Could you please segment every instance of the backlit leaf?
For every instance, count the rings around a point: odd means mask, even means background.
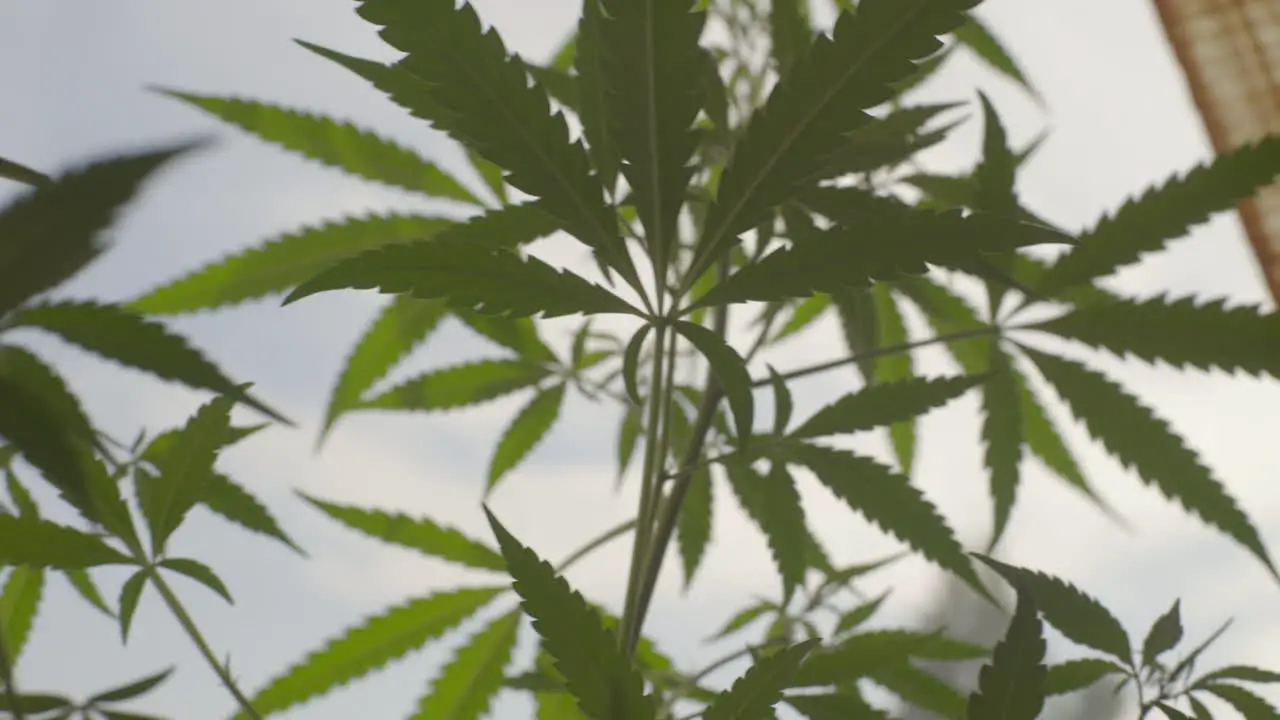
[[[1044,684],[1045,694],[1050,696],[1070,693],[1091,686],[1108,675],[1125,674],[1126,670],[1111,661],[1099,658],[1084,658],[1047,666]]]
[[[1018,486],[1021,480],[1022,438],[1021,398],[1012,373],[1012,360],[996,341],[989,344],[991,372],[983,386],[982,400],[983,418],[981,434],[985,448],[983,461],[989,472],[990,491],[994,507],[993,528],[989,548],[995,547],[1003,536],[1017,497]]]
[[[602,11],[599,0],[585,0],[578,27],[573,63],[577,72],[580,100],[577,109],[592,162],[607,193],[612,194],[616,188],[619,169],[618,151],[611,136],[607,110],[605,71],[602,60],[602,46],[605,40],[601,36]]]
[[[479,569],[503,571],[506,567],[501,555],[489,546],[454,529],[425,518],[413,518],[403,514],[363,508],[320,500],[299,491],[299,496],[321,511],[350,528],[376,539],[418,551],[424,554]]]
[[[755,720],[781,700],[783,689],[788,688],[796,672],[818,641],[810,640],[787,647],[759,660],[727,690],[720,694],[706,709],[703,714],[704,720]]]
[[[1226,489],[1165,421],[1110,379],[1076,362],[1026,349],[1027,354],[1089,432],[1124,466],[1134,470],[1145,483],[1156,486],[1167,498],[1177,500],[1189,511],[1234,539],[1262,561],[1275,577],[1276,571],[1255,527]]]
[[[171,570],[198,582],[219,595],[229,603],[234,602],[230,593],[225,584],[217,574],[206,565],[190,558],[166,558],[157,565]]]
[[[844,396],[820,409],[790,435],[797,438],[809,438],[827,435],[859,432],[914,418],[951,401],[978,384],[982,377],[956,376],[952,377],[923,378],[915,377],[899,381],[874,384]]]
[[[245,489],[221,473],[214,472],[204,485],[199,501],[207,509],[247,530],[277,539],[301,554],[305,554],[283,530],[276,519],[260,501]]]
[[[445,665],[432,685],[430,692],[419,701],[418,709],[410,720],[476,720],[487,715],[493,698],[501,688],[504,669],[510,659],[516,640],[521,616],[518,609],[500,617],[478,633],[464,646],[457,651],[452,661]]]
[[[529,403],[513,418],[496,447],[490,464],[486,492],[491,492],[504,475],[522,461],[548,433],[558,418],[563,404],[565,385],[557,384],[539,391]]]
[[[16,313],[12,319],[14,325],[42,329],[84,349],[119,363],[154,375],[162,379],[226,395],[282,422],[289,422],[282,416],[248,395],[200,352],[189,345],[185,339],[168,331],[165,327],[120,306],[84,301],[66,301],[33,306]]]
[[[1149,630],[1143,642],[1142,659],[1144,666],[1148,666],[1155,662],[1159,656],[1175,647],[1182,638],[1183,634],[1180,611],[1180,601],[1175,601],[1172,607],[1155,621]]]
[[[263,716],[281,711],[324,694],[380,668],[446,633],[478,611],[501,592],[503,588],[464,588],[412,599],[347,630],[273,680],[251,698],[251,705]],[[247,720],[241,712],[234,720]]]
[[[226,98],[163,90],[164,94],[184,101],[222,120],[239,127],[263,139],[322,163],[364,178],[435,197],[476,205],[482,204],[474,195],[449,174],[407,148],[349,123],[268,103],[235,98]]]
[[[33,517],[22,517],[0,514],[0,565],[8,565],[72,569],[114,564],[129,564],[131,560],[94,535]]]
[[[752,433],[754,418],[754,401],[750,379],[743,358],[715,332],[705,327],[686,321],[678,321],[674,329],[698,349],[705,358],[728,400],[730,408],[734,416],[740,442],[745,444]]]
[[[360,404],[362,409],[437,411],[477,404],[503,396],[535,384],[549,374],[548,369],[520,360],[481,360],[452,366],[428,372],[407,380]]]
[[[16,664],[30,636],[43,594],[45,582],[45,571],[42,567],[18,566],[10,569],[4,579],[3,587],[0,591],[0,638],[4,643],[4,658],[11,666]]]
[[[691,471],[693,474],[677,519],[676,532],[676,543],[682,562],[684,574],[684,588],[689,587],[711,541],[714,501],[712,478],[708,465],[701,465]]]
[[[1027,91],[1038,98],[1038,94],[1012,56],[1002,45],[998,39],[977,17],[970,13],[966,22],[953,32],[956,39],[983,60],[986,64],[1020,85]]]
[[[725,466],[729,483],[742,507],[764,534],[781,580],[784,599],[789,600],[797,587],[802,584],[808,567],[806,539],[810,536],[803,507],[794,480],[783,462],[774,462],[768,473],[759,473],[747,463],[729,461]]]

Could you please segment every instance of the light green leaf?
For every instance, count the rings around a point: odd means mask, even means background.
[[[756,720],[782,699],[782,690],[789,687],[798,669],[819,641],[809,640],[782,649],[759,660],[727,690],[721,693],[703,712],[703,720]]]
[[[859,202],[852,194],[841,192],[844,215],[838,224],[801,243],[773,251],[757,262],[742,267],[683,311],[725,304],[809,297],[816,292],[832,293],[866,286],[873,280],[894,280],[926,274],[930,265],[971,270],[974,260],[990,253],[1007,253],[1020,247],[1065,242],[1068,238],[1055,230],[989,214],[962,215],[959,210],[936,211],[908,206],[892,199],[865,194]]]
[[[144,181],[162,166],[178,156],[198,147],[197,142],[160,148],[153,151],[113,157],[78,168],[20,194],[0,210],[0,316],[70,279],[96,258],[108,246],[100,235],[112,225],[118,213],[138,192]]]
[[[1039,100],[1040,96],[1011,55],[1002,45],[992,32],[970,12],[966,22],[953,32],[956,39],[974,53],[992,68],[1014,81]]]
[[[1195,225],[1205,222],[1215,213],[1229,210],[1271,183],[1280,173],[1280,135],[1274,135],[1242,146],[1190,171],[1181,177],[1176,176],[1127,203],[1112,215],[1104,218],[1089,232],[1080,237],[1078,246],[1058,260],[1045,274],[1036,290],[1046,296],[1055,296],[1063,291],[1111,274],[1120,268],[1137,261],[1142,255],[1163,249],[1169,241],[1183,236]]]
[[[1150,666],[1157,660],[1159,656],[1175,647],[1181,641],[1183,634],[1180,612],[1180,601],[1175,601],[1172,607],[1155,621],[1149,630],[1143,642],[1142,659],[1144,666]]]
[[[367,250],[389,244],[430,238],[447,229],[457,226],[456,222],[448,219],[416,215],[379,215],[371,214],[341,219],[287,233],[200,269],[131,301],[127,306],[136,311],[149,314],[175,314],[222,307],[284,292],[308,279],[329,266]]]
[[[505,204],[509,200],[502,168],[484,158],[473,150],[467,149],[467,158],[498,201]]]
[[[528,63],[525,69],[535,81],[543,86],[549,97],[571,111],[578,112],[581,105],[579,78],[564,70]]]
[[[305,555],[304,551],[285,533],[269,510],[253,495],[222,473],[214,472],[206,481],[199,499],[200,504],[225,519],[253,532],[275,538],[301,554]]]
[[[809,720],[889,720],[889,715],[883,711],[870,705],[863,699],[856,688],[842,688],[840,692],[819,694],[789,695],[784,700]]]
[[[1113,662],[1099,658],[1084,658],[1048,666],[1044,682],[1044,693],[1049,696],[1070,693],[1091,686],[1108,675],[1126,674],[1126,670]]]
[[[1122,357],[1135,356],[1147,362],[1163,362],[1178,367],[1192,366],[1203,370],[1220,369],[1229,372],[1242,371],[1255,375],[1267,374],[1280,379],[1280,315],[1249,305],[1228,307],[1223,299],[1201,300],[1191,297],[1175,299],[1163,295],[1139,301],[1125,299],[1109,304],[1079,308],[1065,315],[1031,326],[1037,329],[1081,342]]]
[[[44,174],[11,160],[4,158],[0,158],[0,177],[32,186],[39,186],[51,182],[50,178]]]
[[[897,0],[865,0],[856,13],[840,13],[831,36],[819,34],[812,47],[779,82],[745,129],[721,178],[716,203],[711,207],[698,246],[691,277],[698,277],[738,235],[756,225],[767,212],[795,194],[797,183],[811,176],[838,147],[846,134],[871,120],[864,111],[893,97],[890,84],[910,76],[916,67],[912,61],[924,59],[942,47],[936,36],[953,30],[963,19],[961,12],[975,4],[975,0],[941,0],[925,3],[904,3]],[[845,270],[857,264],[845,264],[828,255],[828,262]]]
[[[958,660],[982,658],[988,653],[979,647],[975,652],[968,646],[936,633],[929,634],[900,630],[877,630],[853,635],[834,646],[816,651],[800,669],[793,682],[792,687],[806,687],[839,684],[843,685],[870,674],[876,668],[902,664],[911,659]]]
[[[395,367],[411,352],[428,338],[448,312],[441,300],[423,300],[407,295],[401,295],[393,298],[370,325],[349,355],[331,394],[321,432],[321,441],[342,414],[359,406],[361,396]]]
[[[526,613],[533,619],[534,628],[542,639],[542,646],[556,661],[555,667],[565,679],[565,687],[577,698],[580,709],[594,720],[653,720],[656,712],[652,697],[644,695],[644,681],[638,670],[621,651],[616,636],[602,624],[600,615],[590,608],[580,594],[572,590],[551,566],[514,538],[486,508],[486,514],[496,536]]]
[[[788,319],[769,341],[770,346],[803,330],[810,326],[821,317],[831,304],[831,295],[820,293],[802,301],[794,306]]]
[[[955,376],[931,378],[912,377],[904,380],[874,384],[844,396],[820,409],[790,435],[796,438],[809,438],[868,430],[915,418],[960,396],[981,382],[982,376]]]
[[[10,569],[0,590],[0,638],[4,643],[4,659],[12,666],[16,664],[30,636],[43,594],[45,582],[45,570],[40,567],[18,566]]]
[[[454,309],[453,315],[475,332],[501,346],[516,352],[520,357],[528,362],[541,364],[556,361],[556,356],[539,335],[537,327],[531,319],[480,314],[468,310]]]
[[[189,345],[185,339],[168,331],[165,327],[120,306],[86,301],[66,301],[33,306],[14,314],[11,320],[14,326],[38,328],[59,336],[64,340],[103,357],[167,380],[229,396],[277,420],[289,424],[287,419],[247,394],[201,353]]]
[[[751,380],[742,357],[718,335],[708,328],[686,321],[680,321],[675,324],[675,330],[691,342],[705,358],[728,400],[737,428],[740,443],[745,444],[752,433],[754,418],[754,401],[751,385]]]
[[[91,605],[109,617],[114,618],[115,614],[107,605],[101,593],[87,571],[82,569],[69,569],[61,572],[80,596]]]
[[[158,563],[158,566],[171,570],[198,582],[219,595],[230,604],[234,604],[234,600],[225,584],[221,579],[210,567],[196,560],[187,558],[168,558]]]
[[[985,447],[984,462],[990,474],[990,490],[994,507],[993,530],[988,550],[995,547],[1002,538],[1016,501],[1018,486],[1021,479],[1020,470],[1023,440],[1022,436],[1021,399],[1012,372],[1012,360],[997,342],[990,342],[990,366],[991,372],[983,386],[983,418],[981,434]]]
[[[431,691],[419,701],[418,709],[410,720],[477,720],[488,713],[491,701],[501,688],[504,668],[508,664],[517,636],[521,616],[518,609],[500,617],[474,636],[468,644],[458,650],[452,661],[443,667],[438,678],[433,682]]]
[[[408,55],[397,64],[431,87],[426,93],[437,111],[427,115],[432,124],[506,170],[508,184],[543,201],[543,209],[561,220],[568,231],[597,252],[601,258],[635,285],[639,285],[634,266],[624,248],[615,213],[605,202],[600,182],[592,175],[588,155],[580,144],[570,142],[567,124],[561,114],[552,114],[546,92],[538,83],[530,84],[524,62],[509,55],[498,33],[491,28],[485,32],[473,8],[468,5],[457,6],[452,0],[365,0],[357,11],[365,20],[384,27],[379,34],[385,42]]]
[[[1011,566],[982,555],[974,555],[998,573],[1011,585],[1028,593],[1045,620],[1073,642],[1110,654],[1124,664],[1130,663],[1132,654],[1129,638],[1119,621],[1098,601],[1066,581],[1039,572]]]
[[[131,560],[93,535],[34,517],[22,517],[0,514],[0,565],[8,565],[75,569],[114,564],[131,564]]]
[[[512,420],[495,449],[488,475],[486,494],[492,491],[504,475],[522,461],[550,431],[558,418],[562,407],[565,388],[564,384],[557,384],[539,391],[529,403]]]
[[[1045,377],[1093,436],[1118,460],[1128,468],[1134,469],[1143,481],[1158,488],[1166,497],[1177,500],[1189,511],[1234,539],[1264,563],[1272,575],[1279,578],[1268,553],[1251,521],[1212,473],[1160,417],[1107,377],[1073,361],[1025,349]]]
[[[360,404],[361,409],[426,411],[445,410],[482,403],[533,385],[549,375],[550,370],[521,360],[481,360],[452,366],[428,372],[407,380]]]
[[[871,288],[870,297],[876,319],[874,325],[878,331],[878,339],[875,348],[880,349],[905,345],[910,339],[903,315],[897,300],[887,284],[879,283]],[[874,365],[874,374],[866,379],[868,385],[907,381],[914,378],[914,357],[910,351],[879,356]],[[916,417],[909,417],[888,426],[889,437],[902,472],[909,477],[913,470],[916,451]]]
[[[213,467],[230,426],[231,400],[224,398],[216,398],[203,406],[192,416],[174,439],[152,461],[159,471],[159,476],[138,471],[135,481],[138,499],[150,531],[153,555],[163,554],[168,539],[184,520],[187,513],[205,494],[215,472]]]
[[[557,269],[541,260],[503,247],[487,247],[454,236],[443,236],[430,240],[384,246],[342,261],[320,272],[293,290],[283,301],[288,304],[318,292],[340,289],[376,289],[383,293],[408,293],[422,299],[446,298],[451,305],[489,314],[527,317],[539,314],[550,317],[578,314],[616,313],[640,315],[640,311],[608,290],[566,270]]]
[[[481,609],[501,592],[503,588],[463,588],[410,600],[347,630],[343,635],[331,640],[271,682],[250,699],[252,706],[263,716],[281,711],[329,692],[384,666],[447,632]],[[247,720],[243,713],[235,715],[235,720]]]
[[[1046,648],[1042,625],[1031,593],[1024,591],[1018,593],[1016,610],[1004,637],[993,649],[992,661],[981,669],[976,690],[969,698],[966,717],[970,720],[1036,720],[1045,704],[1047,668],[1043,665]]]
[[[374,181],[439,198],[449,199],[478,206],[483,204],[452,176],[407,148],[346,122],[268,103],[234,98],[225,98],[160,89],[162,93],[186,102],[222,120],[239,127],[265,140],[301,154],[313,160]]]
[[[809,566],[806,541],[810,536],[803,507],[793,479],[784,462],[774,462],[767,474],[758,473],[748,463],[731,461],[725,464],[729,484],[744,510],[765,536],[782,584],[784,603],[789,602],[796,588],[802,584]]]
[[[480,569],[503,571],[507,568],[501,555],[483,542],[468,537],[459,531],[424,518],[413,518],[403,514],[363,508],[320,500],[304,493],[298,492],[300,497],[332,518],[352,529],[379,540],[418,551],[426,555]]]
[[[700,465],[692,471],[692,477],[677,519],[676,532],[676,540],[684,572],[684,588],[689,587],[710,543],[713,521],[714,498],[712,478],[708,465]]]
[[[600,6],[593,9],[588,1],[579,42],[588,43],[599,65],[598,92],[602,96],[609,139],[619,152],[622,172],[631,188],[631,197],[645,231],[645,240],[651,260],[665,273],[677,243],[677,220],[695,167],[690,161],[699,139],[693,123],[703,103],[703,56],[699,43],[707,13],[691,10],[692,0],[600,0]]]
[[[987,594],[953,531],[931,503],[906,478],[874,460],[834,449],[814,445],[796,444],[789,448],[788,460],[807,466],[834,494],[867,519],[898,538],[939,566],[957,575],[982,595]]]
[[[618,481],[620,482],[629,466],[640,438],[642,405],[636,404],[630,404],[625,410],[619,425],[619,437],[617,446],[618,460]]]

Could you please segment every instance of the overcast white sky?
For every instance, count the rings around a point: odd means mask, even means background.
[[[265,99],[356,120],[457,168],[458,151],[347,73],[291,43],[296,37],[363,56],[389,56],[370,28],[339,0],[222,0],[211,2],[8,0],[0,8],[0,154],[48,171],[123,148],[215,132],[217,146],[168,170],[121,226],[119,247],[73,284],[73,295],[125,299],[201,264],[304,223],[378,209],[438,210],[441,206],[344,178],[218,124],[192,109],[144,90],[146,84]],[[357,416],[343,422],[320,453],[312,452],[318,421],[340,364],[381,298],[355,292],[324,294],[281,310],[274,300],[174,322],[232,373],[302,423],[298,430],[271,429],[226,455],[225,469],[261,496],[313,558],[305,562],[281,547],[197,512],[177,535],[175,549],[214,566],[238,599],[232,608],[195,585],[179,584],[196,618],[251,691],[330,636],[391,603],[474,579],[470,574],[368,541],[319,516],[290,496],[294,487],[328,498],[425,514],[487,538],[479,503],[486,464],[498,431],[523,398],[445,417]],[[938,100],[971,100],[980,88],[992,97],[1019,145],[1051,125],[1053,133],[1023,177],[1027,202],[1051,220],[1079,229],[1129,194],[1207,157],[1207,143],[1148,3],[1088,0],[1026,2],[990,0],[979,13],[1002,35],[1048,100],[1047,116],[1016,89],[965,57],[955,58],[927,95]],[[1069,578],[1102,599],[1138,637],[1179,596],[1191,644],[1234,614],[1237,624],[1200,666],[1231,660],[1280,668],[1275,584],[1248,554],[1191,520],[1115,465],[1073,427],[1070,436],[1094,485],[1132,521],[1129,535],[1029,462],[1005,557]],[[24,689],[85,695],[176,663],[180,672],[137,709],[195,720],[227,716],[233,705],[155,598],[147,595],[128,646],[121,649],[114,627],[54,581],[18,675]],[[1280,502],[1271,410],[1280,398],[1276,383],[1099,361],[1176,425],[1244,503],[1270,546],[1280,547]],[[574,401],[556,431],[502,487],[492,504],[509,528],[546,557],[559,557],[631,513],[632,493],[613,494],[615,421],[612,412]],[[725,652],[698,641],[754,592],[773,593],[775,581],[763,540],[737,513],[719,513],[715,548],[690,594],[680,596],[674,571],[657,599],[649,631],[666,650],[690,664]],[[1141,295],[1171,290],[1262,303],[1265,293],[1235,219],[1224,217],[1120,279],[1121,287]],[[917,480],[968,542],[981,542],[989,518],[973,397],[925,419]],[[179,424],[205,398],[33,338],[60,366],[99,423],[120,437]],[[286,714],[290,718],[406,717],[457,636],[372,678]],[[498,27],[512,49],[539,61],[561,42],[579,8],[578,0],[478,0],[481,17]],[[806,503],[831,552],[840,562],[874,558],[897,547],[840,507],[811,492]],[[938,572],[910,561],[867,586],[897,588],[882,622],[913,622],[928,605]],[[570,580],[593,598],[613,607],[623,591],[627,544],[622,542],[575,568]],[[438,335],[410,369],[481,355],[491,350],[454,329]],[[781,369],[839,349],[833,326],[771,356]],[[851,373],[837,373],[801,385],[798,413],[851,388]],[[935,160],[942,164],[965,163],[978,145],[979,123],[970,123]],[[498,718],[525,717],[524,699],[503,695]],[[102,573],[112,594],[121,578]]]

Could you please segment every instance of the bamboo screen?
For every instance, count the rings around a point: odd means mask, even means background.
[[[1183,69],[1193,97],[1216,151],[1225,152],[1270,133],[1280,133],[1280,0],[1154,0],[1166,34]],[[1280,183],[1274,183],[1255,198],[1240,205],[1240,216],[1275,302],[1280,305]]]

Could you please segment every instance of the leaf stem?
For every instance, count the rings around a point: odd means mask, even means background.
[[[562,561],[556,568],[557,573],[562,573],[577,562],[597,549],[635,528],[637,522],[634,518],[612,528],[591,541]]]
[[[782,373],[779,376],[784,380],[794,380],[841,367],[863,360],[898,354],[931,345],[998,334],[1001,329],[989,326],[980,327],[937,335],[931,338],[882,348],[878,348],[854,354],[840,359],[817,364]],[[763,377],[752,381],[752,387],[763,387],[769,385],[771,381],[769,377]]]
[[[245,714],[253,720],[262,720],[262,716],[253,707],[250,701],[240,689],[230,675],[229,670],[220,663],[191,617],[174,592],[154,567],[153,567],[149,575],[152,585],[156,588],[175,617]]]

